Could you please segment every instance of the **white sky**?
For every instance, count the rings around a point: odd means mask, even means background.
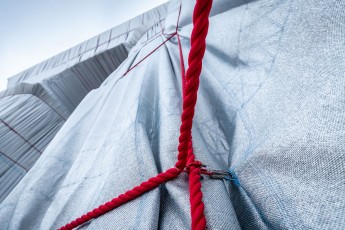
[[[132,18],[137,15],[146,11],[167,1],[167,0],[91,0],[0,0],[0,92],[6,88],[8,78],[40,62],[65,50]]]

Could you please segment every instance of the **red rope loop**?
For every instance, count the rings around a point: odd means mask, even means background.
[[[206,220],[204,214],[204,205],[202,201],[201,182],[200,183],[202,163],[195,160],[192,144],[192,137],[191,133],[199,83],[199,79],[202,67],[202,61],[206,47],[206,37],[208,30],[209,23],[208,19],[212,4],[212,0],[197,0],[193,14],[193,28],[191,36],[191,47],[188,58],[188,68],[186,72],[183,90],[183,109],[181,117],[181,122],[177,161],[174,168],[171,168],[126,192],[96,208],[71,222],[60,228],[60,230],[69,230],[77,227],[112,210],[121,205],[136,198],[146,192],[151,190],[168,181],[176,178],[183,171],[188,170],[189,174],[189,184],[192,226],[191,224],[192,229],[206,229]]]

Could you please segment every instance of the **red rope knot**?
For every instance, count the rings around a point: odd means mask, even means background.
[[[174,168],[172,168],[151,178],[137,186],[89,212],[60,228],[62,230],[69,230],[75,228],[92,219],[96,218],[113,209],[136,198],[141,195],[157,187],[161,184],[174,179],[183,171],[188,171],[189,179],[189,183],[191,219],[191,229],[196,230],[201,230],[206,229],[206,219],[204,213],[204,205],[202,200],[201,181],[201,174],[209,173],[201,162],[195,161],[195,157],[192,146],[192,128],[200,76],[202,68],[202,62],[206,47],[206,37],[208,32],[209,20],[209,16],[212,5],[212,0],[197,0],[193,12],[193,27],[191,37],[191,48],[188,57],[188,68],[184,77],[183,94],[183,106],[181,118],[180,135],[179,140],[177,161]],[[177,34],[176,31],[166,42],[171,38]],[[165,42],[158,46],[153,52],[165,43]],[[141,62],[140,60],[130,71]]]
[[[186,168],[190,168],[192,166],[197,167],[201,167],[199,168],[204,167],[205,167],[207,166],[202,163],[203,162],[198,161],[194,161],[189,163],[186,165]]]
[[[184,171],[189,174],[191,167],[200,168],[202,171],[204,167],[205,167],[207,166],[202,163],[203,162],[198,161],[194,161],[189,163],[186,165],[186,166]]]
[[[208,178],[215,179],[232,180],[238,180],[235,174],[230,170],[225,170],[211,169],[207,169],[207,166],[201,162],[199,161],[194,161],[187,164],[184,171],[188,173],[188,174],[190,173],[190,169],[191,167],[200,168],[200,174],[207,175],[210,177]]]

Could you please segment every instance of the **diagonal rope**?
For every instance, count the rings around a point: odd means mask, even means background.
[[[177,161],[175,166],[141,184],[96,208],[62,227],[58,230],[69,230],[77,227],[108,212],[121,205],[136,198],[145,193],[157,187],[161,184],[176,178],[180,174],[187,169],[189,175],[191,215],[192,222],[191,229],[206,229],[206,220],[204,214],[204,205],[202,201],[202,197],[200,177],[202,163],[195,161],[195,156],[193,152],[191,131],[197,98],[197,93],[199,85],[199,79],[202,67],[202,61],[206,47],[206,39],[209,23],[208,19],[212,4],[212,0],[197,0],[193,14],[193,28],[191,36],[191,47],[188,58],[188,68],[185,75],[183,90],[183,108],[181,118],[180,135],[179,140]]]

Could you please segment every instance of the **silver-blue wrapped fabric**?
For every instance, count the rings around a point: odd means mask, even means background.
[[[345,229],[345,9],[345,2],[337,0],[278,0],[232,1],[215,0],[210,19],[210,24],[193,127],[193,141],[196,157],[210,168],[235,171],[241,185],[237,185],[229,181],[217,180],[204,176],[202,187],[208,229]],[[3,229],[55,229],[157,174],[173,166],[176,160],[181,110],[181,73],[178,46],[176,35],[146,58],[175,31],[177,22],[186,67],[190,45],[191,17],[195,1],[191,0],[182,1],[182,8],[179,12],[181,1],[174,0],[170,2],[163,32],[148,41],[144,34],[129,53],[128,58],[103,83],[100,87],[90,92],[73,112],[34,166],[12,192],[0,205],[0,220]],[[176,179],[84,225],[81,229],[190,229],[188,178],[185,173]],[[142,62],[124,76],[125,72],[144,58]]]

